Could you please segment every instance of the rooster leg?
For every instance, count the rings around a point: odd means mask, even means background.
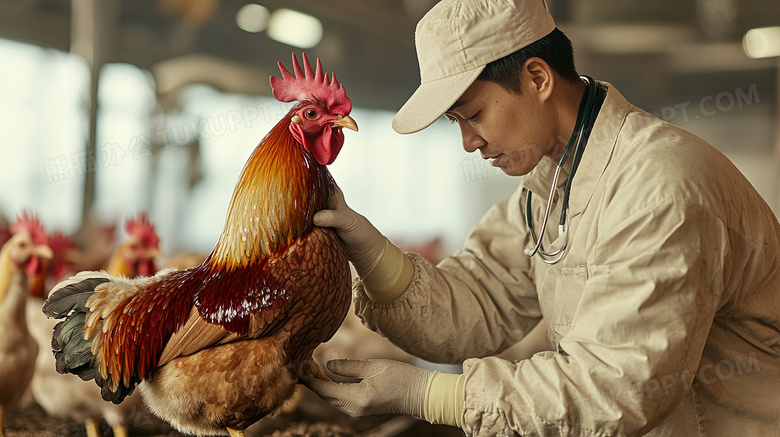
[[[128,426],[126,425],[120,425],[112,428],[113,430],[114,437],[127,437],[129,436],[128,431]]]
[[[229,434],[230,437],[245,437],[245,434],[243,430],[240,430],[228,427],[227,430]]]
[[[87,437],[100,437],[100,419],[91,418],[85,420],[85,425]]]

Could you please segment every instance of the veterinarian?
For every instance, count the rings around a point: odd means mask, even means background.
[[[316,225],[335,228],[360,277],[354,286],[356,312],[366,324],[412,354],[434,362],[463,363],[462,375],[434,372],[390,360],[335,360],[326,364],[331,373],[358,378],[353,384],[308,380],[309,387],[351,416],[409,415],[462,428],[467,435],[528,435],[777,436],[780,428],[780,227],[771,209],[733,164],[708,143],[629,104],[614,86],[576,73],[570,40],[556,28],[543,0],[442,0],[418,24],[415,37],[422,83],[392,121],[399,134],[420,131],[443,115],[459,126],[465,151],[476,152],[509,175],[524,176],[518,189],[509,199],[492,207],[470,234],[463,248],[436,265],[393,246],[368,220],[348,207],[339,191],[333,199],[332,208],[315,215]],[[517,362],[490,357],[521,340],[544,317],[551,350]]]

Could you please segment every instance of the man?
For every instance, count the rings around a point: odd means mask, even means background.
[[[526,175],[513,197],[491,208],[471,233],[462,249],[435,266],[414,254],[402,253],[364,218],[349,208],[339,192],[331,208],[315,215],[315,224],[334,228],[361,279],[355,283],[355,310],[367,325],[418,357],[438,362],[463,363],[463,375],[432,372],[389,360],[331,361],[326,367],[336,374],[358,378],[359,383],[306,382],[314,391],[353,417],[404,414],[461,427],[469,435],[622,435],[685,436],[778,435],[780,424],[780,225],[768,206],[733,165],[706,142],[629,104],[612,85],[580,79],[574,68],[570,42],[555,26],[542,0],[442,0],[419,22],[415,38],[423,83],[395,117],[392,126],[400,133],[418,132],[443,114],[460,126],[465,151],[477,151],[509,175]],[[491,357],[524,337],[544,316],[552,349],[516,363]]]

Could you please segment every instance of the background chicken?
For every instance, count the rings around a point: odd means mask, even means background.
[[[44,298],[48,295],[48,291],[57,283],[71,274],[75,273],[75,264],[80,255],[76,246],[73,240],[62,233],[57,231],[48,236],[48,240],[53,256],[49,264],[45,289],[43,296]]]
[[[119,245],[111,257],[105,270],[115,276],[122,275],[128,278],[133,278],[137,276],[150,276],[156,274],[155,260],[161,256],[159,249],[159,239],[154,228],[145,214],[141,213],[137,218],[127,220],[125,226],[127,239]]]
[[[64,235],[60,232],[56,232],[47,237],[48,245],[52,252],[52,259],[41,259],[41,266],[35,273],[28,275],[29,283],[29,295],[38,299],[38,302],[42,304],[52,286],[64,278],[66,274],[73,273],[73,267],[76,256],[76,247],[72,240]],[[35,309],[40,313],[40,305]]]
[[[38,221],[24,214],[11,227],[12,236],[0,249],[0,435],[2,435],[4,414],[15,408],[24,394],[33,374],[33,365],[38,351],[38,347],[28,331],[25,315],[25,307],[28,294],[28,275],[35,275],[42,267],[41,258],[51,258],[51,251],[47,246],[46,236]]]
[[[140,411],[141,402],[140,393],[133,393],[120,405],[106,402],[101,398],[100,388],[91,382],[82,380],[74,375],[68,374],[61,374],[56,371],[55,358],[51,352],[51,336],[57,320],[47,318],[41,311],[44,299],[39,297],[36,283],[31,283],[27,307],[27,318],[29,330],[38,345],[40,352],[35,361],[35,370],[30,386],[33,398],[49,415],[85,423],[86,437],[99,437],[102,417],[113,430],[115,437],[127,437],[130,413]],[[56,281],[47,287],[45,293],[55,284],[64,278],[74,274],[75,244],[71,239],[58,232],[49,236],[49,245],[54,253],[45,276],[50,280]],[[107,270],[110,275],[125,275],[129,270],[127,266],[136,263],[115,263],[116,270]],[[124,255],[128,250],[128,244],[121,244],[116,250],[118,258],[125,259]],[[148,221],[144,221],[145,227],[154,232]],[[138,236],[129,235],[128,240],[139,240]],[[141,235],[149,233],[145,230]]]
[[[251,154],[234,189],[223,232],[205,262],[186,270],[165,270],[152,277],[129,280],[97,272],[84,272],[56,286],[43,308],[48,316],[66,319],[57,325],[53,339],[58,371],[77,374],[84,379],[94,379],[101,386],[104,399],[120,403],[138,383],[148,408],[182,432],[200,435],[225,434],[242,435],[245,428],[279,407],[293,393],[295,384],[303,374],[322,374],[310,357],[315,347],[332,336],[344,319],[350,303],[350,269],[334,232],[312,226],[312,214],[326,207],[334,182],[326,166],[334,161],[344,142],[342,128],[358,129],[349,115],[352,107],[343,87],[323,73],[319,59],[315,73],[304,55],[303,71],[293,54],[294,76],[279,63],[283,78],[271,77],[272,92],[279,101],[299,101],[270,131]]]

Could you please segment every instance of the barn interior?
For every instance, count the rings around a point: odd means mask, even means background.
[[[126,221],[145,213],[159,237],[159,267],[198,262],[211,251],[221,232],[234,184],[252,149],[291,106],[273,99],[268,76],[279,75],[277,61],[289,66],[292,53],[321,59],[325,71],[334,72],[349,94],[360,132],[347,131],[344,150],[329,168],[351,207],[365,216],[395,244],[436,262],[460,248],[469,232],[491,205],[510,196],[520,183],[462,149],[459,130],[443,118],[417,134],[399,135],[390,128],[393,116],[420,83],[414,41],[415,24],[437,0],[27,0],[0,0],[0,130],[3,134],[4,159],[0,160],[0,213],[5,227],[24,211],[37,215],[46,228],[70,237],[87,266],[107,260],[127,236]],[[572,39],[578,72],[614,84],[631,103],[710,142],[739,167],[777,215],[780,205],[780,2],[767,0],[547,0],[558,27]],[[304,389],[296,405],[247,429],[247,436],[359,435],[372,436],[463,435],[459,429],[408,418],[351,419]],[[340,331],[318,351],[320,359],[387,357],[445,370],[459,367],[422,362],[367,329],[351,314]],[[50,416],[30,396],[21,408],[6,416],[6,436],[85,435],[81,421]],[[140,407],[131,416],[130,436],[184,436]],[[505,353],[509,359],[523,359],[545,347],[532,338]],[[110,427],[104,422],[100,431],[110,436]]]

